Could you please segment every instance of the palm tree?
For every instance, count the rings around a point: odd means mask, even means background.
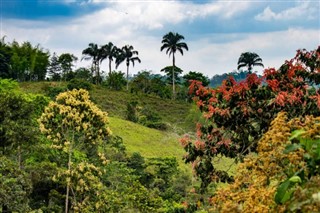
[[[166,53],[167,55],[169,52],[169,58],[172,53],[173,62],[172,71],[173,80],[172,78],[173,92],[173,99],[175,99],[175,81],[174,77],[175,63],[175,55],[176,51],[180,52],[182,56],[183,54],[183,49],[187,50],[188,52],[188,47],[186,43],[180,41],[184,39],[184,36],[181,35],[177,33],[170,32],[163,36],[162,43],[162,45],[160,49],[162,51],[167,48]]]
[[[99,67],[99,63],[101,56],[101,50],[98,46],[98,45],[94,43],[90,43],[88,47],[82,51],[83,56],[84,55],[81,60],[83,59],[86,60],[92,60],[92,71],[96,72],[96,82],[98,85],[100,77]]]
[[[101,62],[107,58],[108,58],[109,62],[109,74],[110,74],[112,70],[111,66],[111,62],[112,62],[115,57],[116,59],[119,49],[120,48],[118,48],[111,42],[109,42],[109,43],[102,46],[101,49],[101,57],[100,62],[103,63]]]
[[[129,88],[128,84],[129,70],[130,61],[134,67],[135,60],[136,62],[137,60],[140,64],[141,63],[141,59],[140,61],[139,57],[133,55],[138,55],[138,51],[134,50],[133,46],[129,45],[125,45],[125,46],[121,48],[121,52],[120,50],[116,59],[116,68],[124,61],[126,61],[127,71],[127,92]]]
[[[245,52],[240,55],[238,62],[238,70],[242,67],[248,67],[249,74],[250,73],[251,73],[253,66],[260,66],[264,67],[263,63],[262,65],[262,60],[259,56],[259,55],[253,52]]]

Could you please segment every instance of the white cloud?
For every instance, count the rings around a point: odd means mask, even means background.
[[[172,59],[160,50],[162,35],[151,35],[150,32],[156,34],[156,29],[167,30],[168,24],[184,24],[197,18],[206,18],[206,16],[220,16],[225,19],[233,17],[249,8],[250,4],[246,1],[235,4],[224,1],[195,5],[190,2],[185,3],[168,1],[162,2],[155,1],[149,2],[109,2],[107,8],[75,19],[55,22],[39,21],[3,20],[1,33],[7,36],[6,41],[16,40],[20,42],[29,41],[35,45],[39,43],[43,47],[59,54],[66,52],[72,53],[80,59],[82,50],[91,42],[101,45],[110,41],[120,47],[126,44],[131,44],[138,51],[142,63],[129,68],[132,74],[145,69],[157,72],[162,68],[172,63]],[[294,28],[288,30],[275,32],[254,33],[200,34],[192,40],[188,40],[188,35],[184,34],[190,50],[182,56],[178,54],[176,60],[177,66],[181,67],[185,72],[192,71],[202,72],[211,77],[215,74],[220,74],[233,71],[237,66],[238,58],[242,52],[251,51],[258,53],[263,60],[266,67],[279,67],[285,60],[293,57],[298,48],[315,49],[320,42],[320,29],[311,30]],[[218,42],[216,38],[232,38],[231,41]],[[87,66],[91,62],[79,62],[77,66]],[[107,65],[103,62],[102,69],[107,71]],[[125,65],[120,65],[119,70],[125,71]],[[271,8],[269,12],[272,16],[278,17],[276,13],[272,14]]]
[[[259,21],[283,20],[285,20],[283,21],[289,20],[302,19],[300,18],[307,19],[314,19],[318,17],[319,19],[319,6],[320,8],[319,2],[301,1],[302,2],[298,2],[296,6],[291,8],[289,8],[278,13],[274,12],[269,6],[265,8],[263,12],[255,16],[255,19]]]

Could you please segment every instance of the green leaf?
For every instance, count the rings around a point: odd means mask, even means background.
[[[285,154],[287,154],[291,152],[295,151],[300,148],[301,148],[301,145],[299,144],[290,144],[286,146],[283,152]]]
[[[291,137],[289,139],[290,141],[296,138],[299,138],[304,132],[305,134],[305,130],[301,129],[300,130],[296,130],[291,133]]]
[[[295,175],[296,176],[292,176],[289,180],[290,182],[295,183],[301,183],[301,178],[300,177]]]
[[[288,198],[288,190],[291,184],[292,183],[288,180],[287,180],[282,183],[281,183],[277,189],[275,196],[275,202],[278,204],[282,204],[288,200],[290,199],[290,194]]]

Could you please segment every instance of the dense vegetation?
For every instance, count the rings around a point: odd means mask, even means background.
[[[319,137],[320,95],[319,90],[320,74],[320,47],[313,51],[299,50],[294,58],[285,62],[279,69],[267,68],[262,77],[252,72],[253,66],[263,66],[261,58],[255,53],[245,52],[239,57],[238,68],[247,66],[248,70],[215,76],[210,80],[200,72],[191,71],[181,77],[182,71],[175,63],[174,53],[189,49],[182,36],[176,33],[168,33],[163,37],[161,49],[173,56],[173,64],[162,69],[165,75],[155,74],[144,69],[129,79],[129,66],[141,61],[136,50],[129,44],[119,49],[111,42],[105,45],[90,44],[83,52],[83,59],[92,60],[92,67],[73,70],[73,64],[78,58],[68,53],[50,55],[48,51],[27,42],[20,44],[15,41],[11,43],[0,42],[0,201],[0,212],[201,212],[315,212],[319,211],[320,146]],[[127,74],[112,70],[112,62],[117,66],[126,61]],[[102,60],[108,60],[109,73],[105,76],[100,68]],[[188,164],[184,164],[192,163],[193,174]],[[215,88],[207,86],[216,83]],[[178,143],[180,137],[181,148]]]

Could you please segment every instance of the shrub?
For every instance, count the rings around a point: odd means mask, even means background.
[[[88,91],[92,89],[92,85],[88,82],[84,80],[80,79],[73,79],[67,84],[67,88],[70,90],[77,89],[83,89],[88,90]]]

